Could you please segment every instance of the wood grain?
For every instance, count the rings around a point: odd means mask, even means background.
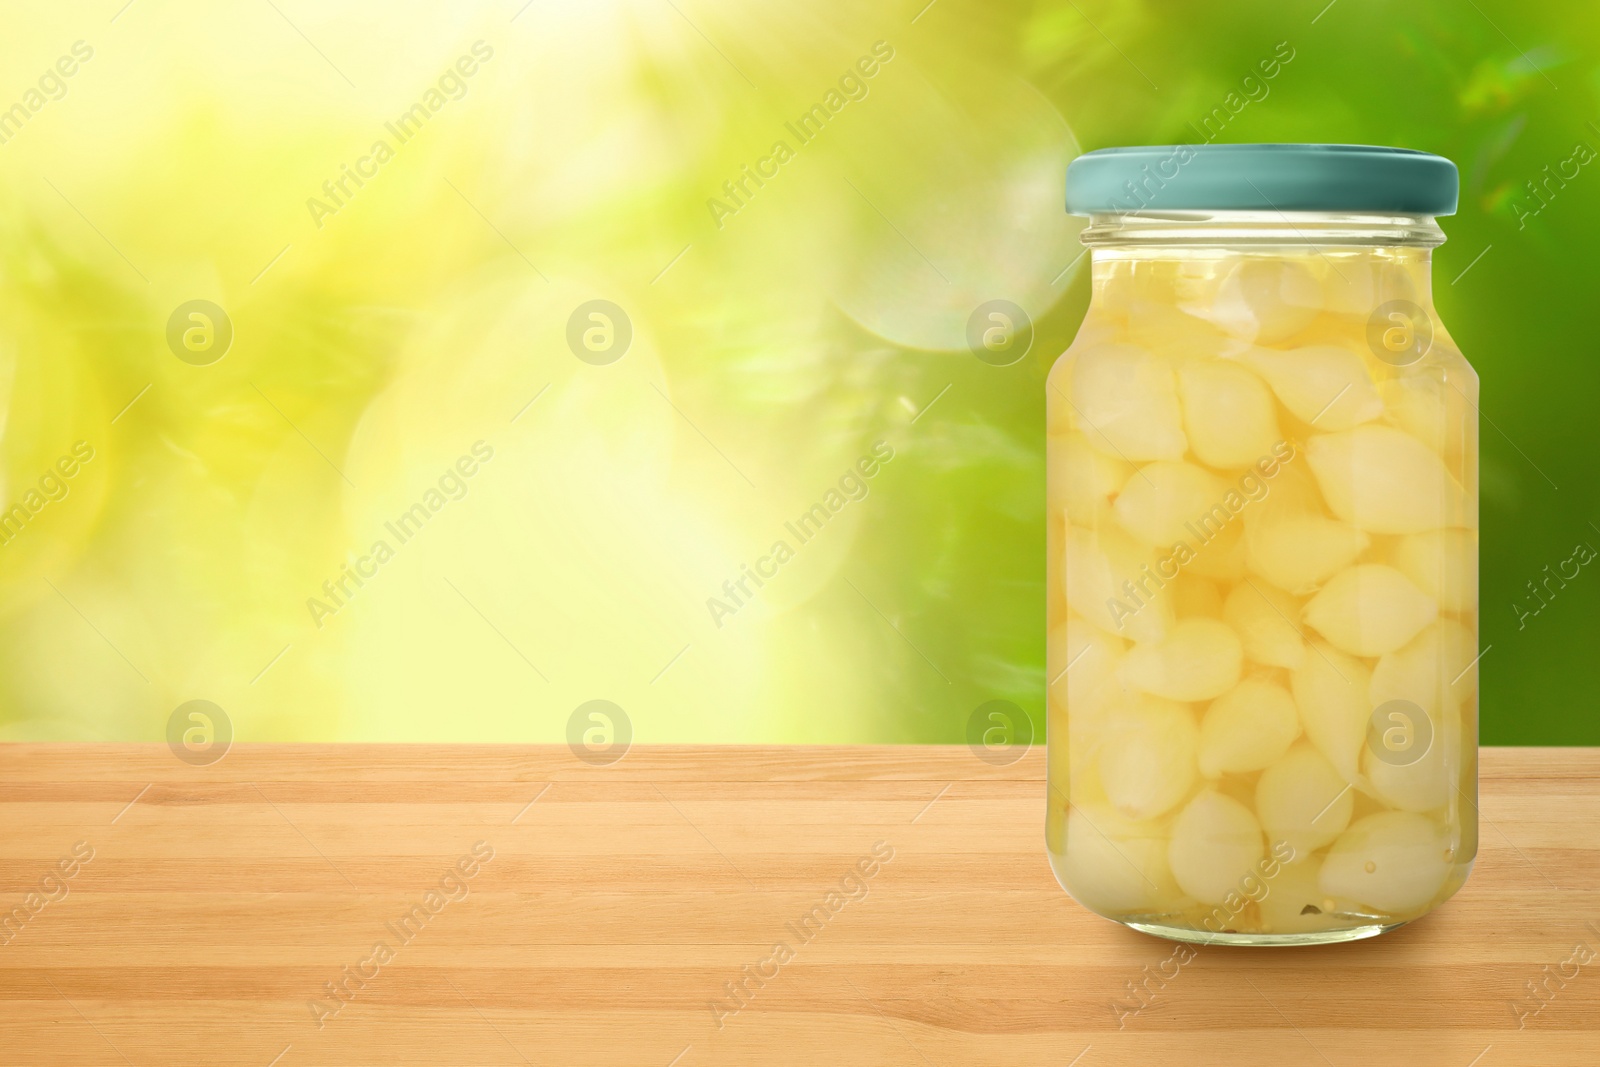
[[[161,746],[0,746],[0,906],[17,908],[79,841],[94,849],[58,898],[0,934],[0,1065],[387,1064],[735,1065],[1101,1065],[1396,1064],[1450,1067],[1600,1063],[1600,955],[1583,964],[1579,945],[1600,954],[1600,749],[1489,749],[1482,754],[1483,847],[1468,887],[1431,917],[1373,941],[1315,949],[1204,949],[1137,1002],[1128,991],[1171,958],[1175,947],[1092,916],[1059,890],[1043,857],[1043,751],[995,768],[960,748],[636,748],[617,765],[591,768],[560,747],[238,746],[213,767],[188,767]],[[481,840],[494,852],[405,942],[392,929]],[[320,1019],[309,1005],[383,941],[393,950],[337,1014]],[[873,876],[803,941],[792,927],[866,857]],[[738,1012],[723,983],[739,982],[749,964],[771,973]],[[1541,1011],[1526,985],[1546,982]],[[769,965],[779,941],[793,956]]]

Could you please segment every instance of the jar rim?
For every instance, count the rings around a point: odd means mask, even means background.
[[[1415,214],[1256,210],[1177,210],[1128,212],[1110,211],[1090,213],[1088,223],[1079,238],[1089,248],[1152,246],[1261,246],[1317,248],[1323,246],[1380,246],[1432,248],[1445,242],[1446,237],[1433,216]]]

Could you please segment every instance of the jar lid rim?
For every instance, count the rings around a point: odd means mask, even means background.
[[[1366,212],[1424,216],[1452,215],[1457,208],[1459,180],[1456,165],[1445,157],[1414,149],[1366,145],[1265,143],[1261,144],[1186,144],[1105,148],[1078,156],[1067,167],[1066,211],[1078,215],[1180,210]]]

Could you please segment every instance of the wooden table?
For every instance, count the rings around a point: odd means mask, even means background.
[[[962,748],[637,748],[611,767],[588,766],[560,747],[239,746],[209,768],[182,764],[163,746],[0,746],[0,900],[15,910],[0,943],[0,1063],[9,1065],[356,1064],[954,1066],[1398,1064],[1449,1067],[1600,1063],[1600,750],[1500,749],[1483,752],[1483,846],[1469,886],[1434,916],[1373,941],[1316,949],[1203,949],[1169,980],[1152,979],[1174,947],[1090,915],[1059,890],[1042,855],[1043,752],[995,768]],[[1536,1015],[1526,982],[1548,986]],[[742,1008],[724,984],[745,982]],[[1128,983],[1146,983],[1142,1009]]]

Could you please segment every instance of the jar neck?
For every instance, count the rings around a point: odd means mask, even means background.
[[[1092,214],[1080,237],[1084,245],[1096,251],[1115,249],[1159,255],[1162,248],[1200,249],[1211,248],[1226,251],[1272,252],[1340,247],[1432,249],[1445,242],[1445,235],[1430,216],[1353,214],[1299,211],[1285,212],[1222,212],[1174,211],[1170,212],[1113,212]]]
[[[1309,213],[1184,213],[1095,215],[1081,237],[1091,251],[1092,314],[1115,313],[1115,309],[1199,306],[1218,299],[1229,284],[1292,294],[1291,304],[1319,305],[1340,315],[1365,315],[1388,300],[1403,299],[1432,307],[1431,251],[1444,237],[1431,217],[1352,215]]]

